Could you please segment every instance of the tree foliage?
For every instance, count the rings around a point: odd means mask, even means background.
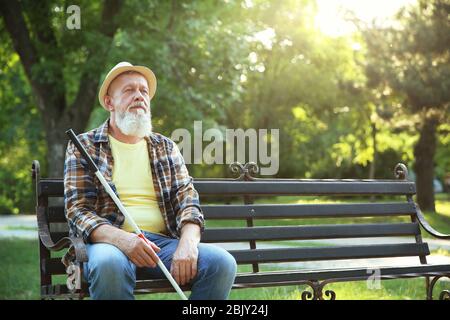
[[[449,170],[448,138],[449,56],[448,0],[421,1],[399,13],[395,25],[369,28],[350,36],[332,37],[321,33],[313,23],[317,8],[314,0],[195,1],[133,0],[78,1],[81,12],[81,30],[67,29],[67,5],[57,1],[12,0],[0,5],[0,183],[0,213],[15,213],[32,209],[29,169],[33,159],[40,159],[45,175],[60,176],[66,139],[64,132],[69,126],[80,132],[97,126],[109,116],[97,102],[98,85],[110,68],[120,61],[149,66],[156,74],[159,84],[151,106],[154,130],[169,136],[176,128],[186,128],[192,132],[194,120],[203,120],[203,128],[280,129],[280,177],[335,178],[392,178],[393,165],[401,161],[411,166],[417,157],[417,147],[426,118],[436,118],[436,174],[442,178]],[[189,169],[194,176],[224,176],[225,166],[191,165]],[[47,163],[60,163],[48,167]]]
[[[436,164],[435,157],[438,141],[437,132],[439,125],[449,121],[450,99],[450,1],[442,0],[424,1],[420,0],[417,5],[403,8],[397,15],[396,24],[386,27],[375,26],[364,31],[369,53],[367,57],[366,72],[371,87],[377,87],[388,95],[398,96],[402,98],[401,111],[404,115],[410,116],[411,124],[416,127],[419,136],[414,148],[414,170],[417,176],[418,202],[422,209],[434,211],[434,193],[433,182]]]

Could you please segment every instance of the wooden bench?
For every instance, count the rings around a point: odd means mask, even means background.
[[[420,225],[428,232],[437,238],[450,239],[449,235],[441,234],[429,226],[413,198],[416,191],[414,183],[407,180],[407,167],[399,163],[394,170],[396,180],[264,179],[252,177],[257,171],[257,165],[250,163],[243,166],[235,162],[230,168],[240,177],[233,179],[195,179],[194,184],[199,193],[206,222],[206,229],[202,237],[202,242],[231,244],[238,247],[226,247],[240,265],[249,265],[248,272],[238,273],[233,289],[275,286],[308,285],[309,289],[302,292],[301,299],[335,299],[335,292],[323,288],[329,283],[347,281],[366,281],[375,275],[378,280],[425,277],[425,298],[433,300],[433,288],[440,278],[450,276],[450,264],[430,264],[426,262],[430,251],[427,243],[422,240]],[[81,273],[82,263],[87,261],[85,245],[80,238],[69,237],[62,199],[64,190],[62,179],[44,179],[40,178],[39,161],[33,161],[32,172],[36,193],[40,246],[40,286],[42,299],[69,298],[83,298],[89,295],[85,281],[76,281],[76,275]],[[271,204],[270,196],[313,196],[337,197],[338,202],[297,204]],[[138,273],[135,293],[174,292],[166,279],[145,279]],[[71,243],[75,245],[77,260],[66,269],[54,253],[68,247]],[[344,262],[343,266],[323,269],[298,267],[286,269],[292,262],[313,265],[323,260],[331,263]],[[214,204],[210,196],[230,197],[234,200],[243,198],[243,204]],[[208,227],[215,220],[233,220],[233,226],[240,221],[241,225],[233,227]],[[374,268],[367,262],[379,258],[389,258],[390,265]],[[410,242],[392,243],[379,242],[395,236],[401,236]],[[54,276],[68,272],[67,283],[55,283]],[[330,239],[330,244],[325,246],[311,245],[311,240]],[[395,262],[404,257],[414,260],[412,264],[405,265]],[[450,299],[449,289],[439,294],[439,299]],[[337,239],[350,239],[345,245],[339,244]],[[320,222],[331,218],[337,222],[325,224]],[[351,202],[352,196],[359,196],[359,203]],[[393,199],[399,200],[386,202],[386,195]],[[266,198],[269,203],[259,203]],[[282,269],[273,269],[274,264]],[[360,238],[364,238],[366,242],[362,244]],[[185,285],[182,290],[190,290]],[[361,197],[368,200],[361,202]]]

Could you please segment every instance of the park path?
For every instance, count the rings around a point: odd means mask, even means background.
[[[37,239],[38,235],[37,228],[37,220],[35,215],[19,215],[21,216],[13,215],[4,215],[0,217],[0,238],[7,238],[16,237],[26,239]]]
[[[21,216],[0,216],[0,239],[5,238],[11,238],[15,237],[25,239],[38,239],[36,216],[32,215],[23,215]],[[321,261],[303,262],[283,263],[282,265],[288,268],[315,269],[321,269],[345,267],[348,268],[361,266],[361,261],[341,260],[339,261],[336,260],[332,261]],[[404,265],[415,264],[419,263],[417,257],[403,257],[392,259],[387,258],[375,259],[365,259],[364,261],[368,268],[376,266]],[[407,239],[400,237],[386,237],[384,238],[358,238],[358,243],[362,245],[378,243],[378,244],[406,242],[411,242],[411,239]],[[354,244],[355,239],[335,239],[333,240],[307,240],[308,244],[325,245],[350,245]],[[431,250],[443,249],[450,252],[450,241],[435,239],[425,239]],[[450,256],[436,254],[427,257],[428,263],[435,264],[450,264]],[[222,243],[217,245],[226,249],[249,249],[249,244],[245,242],[243,243]],[[280,247],[280,244],[272,244],[259,242],[256,248],[269,248]]]

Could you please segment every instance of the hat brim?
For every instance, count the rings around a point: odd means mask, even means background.
[[[157,82],[154,73],[148,68],[144,66],[122,66],[118,67],[108,74],[104,80],[100,88],[98,96],[100,104],[106,109],[106,107],[104,104],[104,98],[107,94],[109,86],[114,79],[121,74],[128,71],[134,71],[139,73],[143,75],[146,79],[148,83],[149,89],[149,99],[152,99],[156,91]]]

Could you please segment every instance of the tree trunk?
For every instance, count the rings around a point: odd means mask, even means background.
[[[377,130],[375,122],[372,122],[371,125],[371,129],[373,148],[373,159],[371,163],[370,162],[369,175],[369,179],[375,179],[375,174],[377,155],[377,143],[376,138],[377,134]]]
[[[371,127],[372,131],[371,132],[372,136],[373,150],[373,159],[371,163],[370,162],[369,175],[369,179],[375,179],[375,174],[377,155],[377,144],[376,142],[377,130],[375,122],[371,122]],[[375,202],[376,198],[374,195],[371,195],[370,200],[371,202]]]
[[[434,177],[434,157],[436,149],[436,129],[439,121],[434,117],[424,117],[424,121],[421,129],[420,130],[420,136],[418,141],[414,148],[414,154],[415,158],[414,169],[416,175],[417,197],[417,201],[421,210],[423,210],[435,212],[434,189],[433,181]]]
[[[78,134],[84,132],[86,126],[89,118],[81,118],[79,119],[73,118],[69,120],[67,115],[59,120],[49,119],[44,120],[46,134],[47,152],[47,177],[60,178],[63,176],[65,153],[68,141],[68,136],[64,133],[71,127]]]

